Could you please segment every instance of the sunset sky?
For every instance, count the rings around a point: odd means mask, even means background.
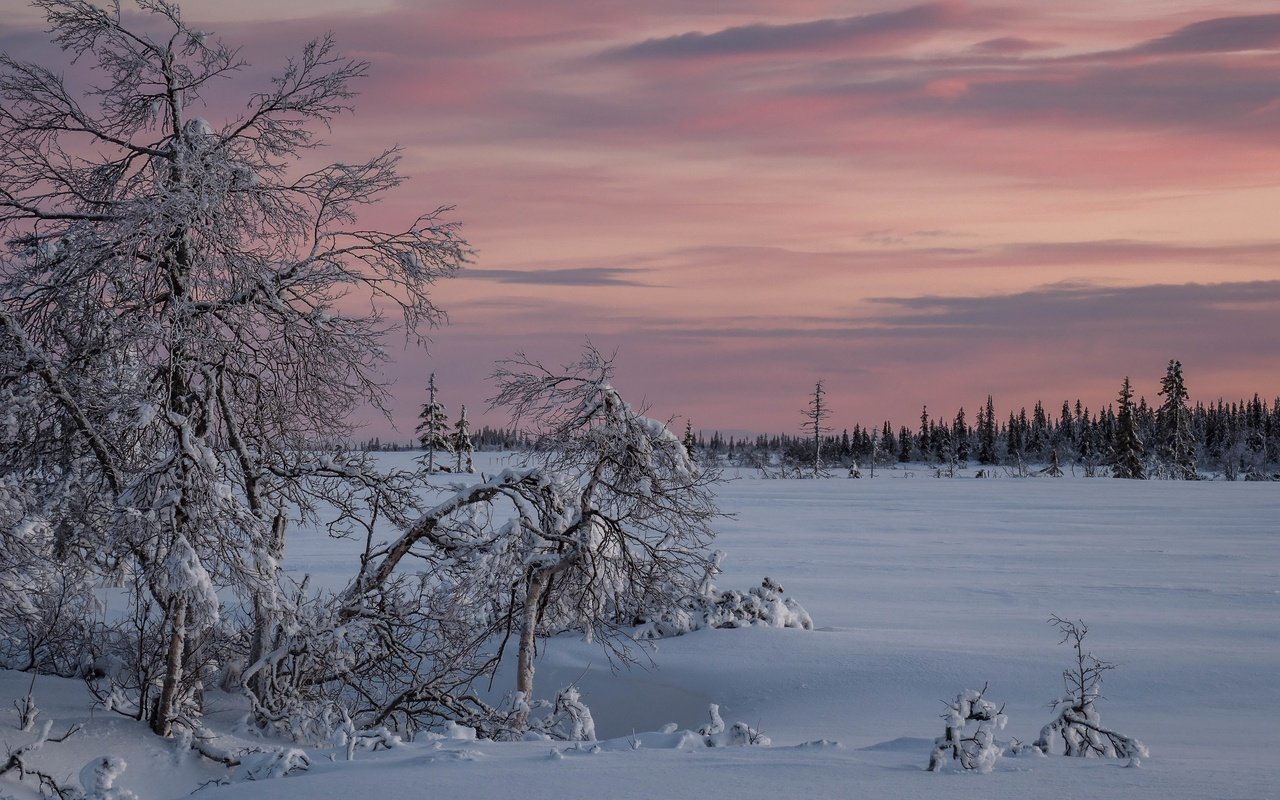
[[[388,227],[407,224],[419,212],[449,203],[476,253],[470,269],[435,292],[450,324],[434,333],[430,355],[392,341],[396,434],[380,419],[366,433],[409,438],[428,372],[434,371],[451,415],[465,402],[477,423],[503,420],[481,414],[494,361],[521,350],[552,363],[572,358],[586,338],[617,354],[618,386],[658,416],[682,415],[704,430],[795,431],[814,380],[826,379],[835,428],[886,419],[913,425],[923,403],[939,416],[974,410],[992,393],[1000,414],[1042,398],[1051,408],[1078,397],[1093,409],[1113,400],[1125,374],[1150,402],[1169,358],[1182,360],[1193,400],[1280,395],[1280,20],[1275,0],[1206,2],[1086,0],[1017,3],[627,0],[477,0],[397,2],[194,0],[182,4],[187,18],[244,49],[246,88],[313,37],[332,31],[344,52],[373,62],[353,114],[335,123],[326,158],[350,161],[398,143],[409,182],[369,218]],[[39,13],[14,0],[0,0],[0,47],[48,62]]]

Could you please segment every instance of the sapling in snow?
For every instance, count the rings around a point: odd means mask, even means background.
[[[1075,665],[1062,673],[1066,694],[1050,705],[1057,710],[1054,719],[1043,727],[1034,745],[1042,753],[1049,754],[1054,737],[1062,739],[1065,755],[1079,757],[1128,758],[1130,766],[1139,766],[1141,759],[1149,756],[1148,748],[1140,741],[1104,727],[1095,708],[1095,703],[1101,696],[1100,691],[1103,674],[1115,668],[1115,664],[1098,659],[1083,648],[1083,640],[1089,629],[1082,620],[1069,621],[1055,615],[1048,621],[1062,633],[1061,643],[1071,643],[1075,653]]]
[[[950,763],[964,770],[989,772],[1002,754],[1002,748],[993,741],[995,732],[1004,728],[1007,721],[1002,709],[984,697],[987,687],[985,683],[981,690],[967,689],[956,696],[941,716],[945,722],[945,734],[936,739],[928,767],[928,771],[940,771]]]

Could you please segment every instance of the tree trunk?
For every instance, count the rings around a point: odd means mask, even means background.
[[[166,670],[161,693],[151,720],[151,729],[158,735],[166,737],[171,734],[179,685],[182,675],[182,668],[186,639],[186,603],[179,601],[172,613],[170,638],[166,662]]]
[[[255,665],[275,647],[280,618],[277,587],[279,564],[283,556],[285,528],[287,523],[284,514],[277,512],[272,521],[271,538],[268,544],[273,565],[270,575],[262,578],[271,582],[272,590],[258,590],[253,593],[254,630],[247,667]],[[247,687],[259,701],[264,701],[270,682],[269,669],[258,669],[248,680]]]
[[[533,701],[534,660],[536,645],[536,628],[542,599],[550,582],[551,572],[545,568],[535,572],[529,579],[526,589],[523,621],[519,641],[516,691],[522,693],[526,704]],[[524,729],[527,723],[527,709],[517,713],[516,724],[519,729]]]

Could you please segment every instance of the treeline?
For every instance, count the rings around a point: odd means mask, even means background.
[[[501,451],[523,449],[535,449],[532,441],[529,436],[513,430],[496,428],[485,425],[471,433],[471,440],[475,450]],[[401,441],[383,440],[377,436],[357,443],[356,448],[363,451],[392,452],[418,450],[423,447],[415,437]]]
[[[1255,393],[1249,400],[1190,403],[1180,362],[1170,361],[1159,389],[1160,404],[1150,405],[1144,397],[1135,398],[1127,377],[1115,402],[1093,411],[1077,399],[1049,408],[1039,401],[1030,409],[998,410],[992,395],[971,416],[962,406],[953,415],[935,416],[925,406],[910,426],[887,420],[879,424],[828,431],[820,438],[819,459],[827,468],[870,468],[917,462],[948,470],[972,466],[997,468],[1014,473],[1075,471],[1086,476],[1197,478],[1202,474],[1229,479],[1280,479],[1280,397],[1268,402]],[[813,433],[777,433],[740,437],[713,431],[696,433],[686,427],[685,446],[705,458],[731,465],[788,471],[815,462]],[[518,430],[483,426],[470,434],[476,451],[537,450],[537,442]],[[395,451],[420,449],[420,440],[397,442],[373,438],[358,445],[363,450]]]
[[[1159,393],[1164,401],[1155,407],[1140,397],[1135,403],[1127,377],[1117,402],[1094,412],[1079,401],[1064,401],[1051,413],[1040,401],[1030,410],[999,412],[991,395],[972,417],[962,407],[952,416],[935,416],[922,407],[918,423],[908,426],[888,421],[867,428],[859,424],[821,437],[820,457],[825,466],[860,467],[921,463],[947,468],[980,465],[1025,474],[1034,467],[1043,472],[1078,470],[1086,476],[1196,478],[1202,473],[1234,479],[1278,479],[1280,471],[1280,397],[1269,403],[1256,394],[1249,400],[1189,403],[1179,361],[1171,362]],[[714,433],[688,437],[701,455],[739,466],[786,467],[813,463],[815,442],[811,434],[770,434],[739,438]]]

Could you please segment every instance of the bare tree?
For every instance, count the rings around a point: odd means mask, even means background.
[[[1054,615],[1048,621],[1063,634],[1059,644],[1070,642],[1075,654],[1075,665],[1062,673],[1066,695],[1050,704],[1057,712],[1055,718],[1043,727],[1034,746],[1048,755],[1055,734],[1062,739],[1066,756],[1093,757],[1128,758],[1131,765],[1137,766],[1142,758],[1148,757],[1148,750],[1141,741],[1124,735],[1103,726],[1094,705],[1101,696],[1102,675],[1116,667],[1113,663],[1100,660],[1084,649],[1083,642],[1089,629],[1082,620],[1070,621]]]
[[[21,476],[21,492],[58,532],[52,555],[89,564],[98,574],[135,575],[139,608],[154,608],[164,639],[160,694],[138,710],[164,735],[182,715],[195,712],[201,643],[215,637],[221,613],[215,588],[232,586],[246,598],[255,621],[247,660],[254,663],[274,647],[290,603],[279,585],[286,519],[308,511],[324,487],[358,486],[360,492],[384,495],[401,489],[359,458],[320,449],[349,433],[347,414],[359,402],[381,406],[385,394],[374,376],[388,324],[376,311],[353,311],[335,300],[353,292],[399,310],[411,332],[442,318],[427,294],[432,282],[452,274],[466,258],[466,245],[439,208],[398,232],[367,231],[356,224],[357,211],[398,185],[395,151],[303,172],[293,162],[318,144],[313,131],[351,108],[352,82],[366,75],[367,63],[338,56],[330,37],[309,42],[267,86],[249,95],[247,107],[217,123],[195,113],[210,86],[244,68],[237,50],[188,25],[177,6],[163,0],[139,0],[140,19],[81,0],[38,0],[56,44],[96,67],[97,87],[77,92],[55,71],[0,54],[0,232],[9,247],[0,265],[0,386],[13,423],[0,427],[0,473]]]
[[[812,440],[812,476],[816,478],[822,475],[822,464],[821,449],[822,437],[833,429],[826,423],[830,415],[830,411],[825,402],[824,380],[818,380],[807,408],[801,412],[805,420],[804,429]]]

